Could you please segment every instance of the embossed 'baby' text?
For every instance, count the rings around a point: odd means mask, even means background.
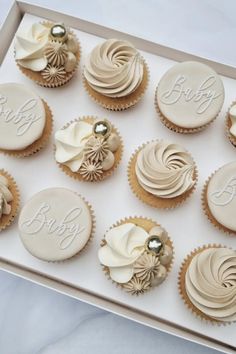
[[[183,75],[179,75],[174,82],[171,88],[163,93],[161,96],[161,102],[167,105],[172,105],[178,102],[181,98],[187,102],[194,102],[198,103],[196,107],[196,113],[201,114],[205,112],[210,106],[213,101],[218,98],[221,94],[212,89],[216,82],[216,77],[212,75],[203,80],[199,85],[199,86],[195,92],[192,88],[186,86],[187,77]]]
[[[85,229],[85,227],[79,224],[78,218],[81,216],[83,209],[78,207],[73,208],[66,213],[62,220],[58,220],[49,216],[49,213],[51,209],[50,205],[44,202],[40,206],[33,216],[33,217],[26,220],[21,224],[22,229],[29,235],[37,235],[43,228],[48,235],[55,235],[60,237],[59,247],[63,250],[69,247],[74,241]]]
[[[35,113],[33,113],[33,109],[37,106],[37,100],[32,98],[26,101],[14,112],[11,108],[7,107],[8,101],[7,97],[4,97],[6,96],[0,94],[0,119],[2,119],[7,123],[11,122],[17,126],[16,133],[17,136],[21,136],[25,134],[31,127],[33,124],[42,118],[39,114],[39,116]]]

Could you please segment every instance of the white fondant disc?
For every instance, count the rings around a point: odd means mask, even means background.
[[[44,106],[42,100],[28,88],[24,85],[15,83],[7,83],[5,84],[0,84],[0,148],[8,150],[21,150],[29,146],[42,136],[43,130],[45,126],[46,119]]]
[[[232,162],[225,165],[218,170],[212,177],[209,182],[207,189],[207,202],[210,210],[213,216],[220,224],[233,231],[236,231],[236,162]]]
[[[90,237],[92,230],[92,219],[90,211],[87,205],[83,199],[73,191],[63,188],[50,188],[42,191],[33,196],[22,209],[19,218],[18,226],[21,239],[25,247],[31,254],[40,259],[47,261],[60,261],[65,260],[73,256],[83,249]]]
[[[196,128],[207,124],[215,118],[221,109],[224,101],[224,87],[221,79],[213,69],[206,65],[199,62],[189,62],[178,63],[165,73],[159,82],[156,94],[157,103],[160,110],[164,117],[177,126],[185,128]]]

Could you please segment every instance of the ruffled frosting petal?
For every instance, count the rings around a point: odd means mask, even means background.
[[[15,46],[15,57],[19,64],[24,67],[30,69],[34,71],[40,71],[44,69],[47,65],[47,61],[44,54],[45,46],[47,45],[49,33],[49,30],[50,29],[39,23],[34,23],[27,32],[23,32],[22,30],[18,31],[16,35]]]
[[[67,165],[70,169],[74,172],[78,171],[83,162],[84,158],[84,149],[85,145],[89,138],[92,134],[92,125],[88,123],[82,121],[78,121],[71,124],[66,128],[60,130],[55,133],[55,142],[56,150],[55,157],[57,162]]]
[[[107,232],[105,236],[106,244],[98,250],[98,256],[101,263],[109,268],[111,278],[116,281],[124,283],[128,281],[132,278],[133,274],[133,265],[137,258],[144,252],[145,248],[145,242],[149,235],[144,229],[131,223],[127,223],[113,228]]]

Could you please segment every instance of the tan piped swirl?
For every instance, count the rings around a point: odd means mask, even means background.
[[[53,41],[48,43],[45,49],[45,55],[50,65],[51,64],[53,66],[59,66],[57,67],[64,65],[65,61],[67,57],[67,52],[68,52],[65,44],[60,43],[60,42]]]
[[[194,256],[187,270],[185,277],[185,285],[188,296],[193,305],[206,315],[217,320],[227,322],[236,320],[236,251],[223,247],[221,248],[209,248]]]
[[[127,96],[136,90],[142,81],[144,64],[140,55],[133,45],[128,42],[114,39],[110,39],[100,44],[93,49],[86,61],[84,71],[84,76],[90,86],[97,92],[106,96],[115,98]]]
[[[146,145],[139,151],[135,168],[136,175],[139,183],[144,190],[160,198],[173,198],[181,195],[193,187],[195,183],[194,176],[194,162],[191,156],[184,148],[179,145],[157,140],[156,142],[151,142]]]

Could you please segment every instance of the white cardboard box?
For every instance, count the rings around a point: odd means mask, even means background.
[[[226,138],[224,131],[224,116],[227,108],[235,97],[236,87],[236,69],[222,63],[217,63],[166,47],[76,18],[24,2],[16,1],[13,6],[0,32],[1,47],[0,52],[0,82],[20,82],[26,84],[47,101],[54,114],[55,130],[60,128],[68,121],[82,115],[95,115],[108,118],[116,125],[124,139],[125,150],[122,162],[114,176],[100,184],[88,184],[74,181],[61,172],[54,161],[53,152],[53,139],[44,151],[32,157],[20,159],[0,155],[1,166],[10,172],[15,178],[20,188],[22,205],[35,193],[44,188],[58,186],[66,187],[79,192],[93,205],[97,221],[95,238],[88,248],[77,257],[63,263],[45,263],[31,256],[23,247],[17,233],[17,221],[0,235],[0,268],[35,282],[147,325],[228,353],[233,353],[236,345],[235,334],[236,324],[218,327],[207,324],[194,317],[185,306],[178,293],[177,284],[178,271],[183,258],[194,248],[206,243],[220,243],[236,248],[236,238],[227,236],[211,226],[201,209],[201,191],[205,180],[213,171],[223,164],[235,159],[235,151]],[[62,21],[75,29],[82,45],[82,67],[85,57],[95,45],[105,38],[111,37],[128,39],[140,49],[150,68],[150,83],[144,98],[137,106],[125,112],[109,112],[96,105],[87,95],[82,85],[81,70],[67,86],[56,89],[41,88],[22,75],[14,61],[12,40],[19,25],[40,21],[40,17],[56,21]],[[97,258],[97,252],[100,241],[108,227],[121,218],[130,215],[140,215],[153,218],[162,224],[169,232],[175,247],[175,258],[173,270],[163,285],[146,295],[135,298],[117,288],[104,276]],[[154,90],[160,78],[175,62],[191,59],[205,62],[227,77],[223,77],[226,94],[225,103],[222,112],[214,123],[203,132],[193,135],[181,135],[173,133],[162,125],[154,108]],[[157,138],[161,138],[182,144],[193,154],[199,169],[199,180],[196,192],[184,205],[173,211],[160,211],[142,204],[132,193],[129,187],[126,174],[128,160],[133,151],[144,142]]]

